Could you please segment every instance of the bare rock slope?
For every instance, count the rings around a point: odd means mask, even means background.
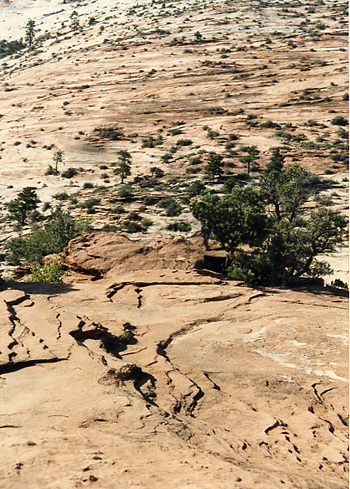
[[[2,489],[99,487],[104,489],[127,488],[260,488],[338,489],[347,487],[346,473],[348,420],[346,402],[347,383],[346,326],[347,302],[345,298],[318,291],[254,290],[205,271],[155,269],[146,271],[110,272],[106,278],[88,283],[53,285],[22,283],[0,292],[1,322],[1,481]]]

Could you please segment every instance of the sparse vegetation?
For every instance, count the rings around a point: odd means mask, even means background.
[[[251,284],[291,284],[303,276],[320,276],[331,273],[331,269],[327,263],[316,260],[316,256],[334,251],[345,240],[346,218],[332,211],[323,204],[316,204],[309,212],[305,206],[313,194],[314,188],[312,175],[301,168],[297,164],[285,166],[280,152],[276,150],[266,170],[262,176],[258,188],[251,186],[242,187],[234,186],[227,197],[221,198],[208,190],[193,206],[193,213],[207,232],[211,231],[227,252],[227,272],[234,278],[246,281]],[[247,250],[242,249],[242,245],[249,246]]]
[[[32,227],[32,233],[28,236],[21,236],[9,240],[7,244],[8,253],[7,258],[10,263],[17,264],[23,261],[31,263],[40,263],[44,256],[55,253],[60,253],[70,240],[86,231],[90,225],[86,222],[73,219],[69,212],[65,212],[58,208],[51,212],[50,220],[41,227],[35,226]]]

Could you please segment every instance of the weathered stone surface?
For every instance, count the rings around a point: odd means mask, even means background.
[[[131,238],[121,233],[103,232],[87,233],[71,241],[65,249],[62,255],[63,263],[75,271],[100,276],[110,271],[121,273],[136,270],[170,269],[191,270],[195,267],[200,265],[204,258],[205,249],[201,238],[186,239],[181,237],[165,237],[157,239],[149,236],[140,236]]]
[[[96,479],[96,486],[106,489],[123,488],[252,488],[325,489],[346,487],[347,437],[347,352],[346,347],[347,299],[322,291],[254,290],[205,272],[165,270],[136,271],[85,284],[63,285],[18,284],[3,301],[0,343],[1,357],[1,487],[5,489],[49,487],[67,489],[86,486]],[[19,295],[28,299],[13,302]]]

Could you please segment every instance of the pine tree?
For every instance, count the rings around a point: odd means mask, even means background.
[[[114,171],[115,174],[119,174],[121,177],[121,183],[123,184],[126,177],[130,175],[131,173],[131,164],[132,158],[130,154],[127,150],[120,150],[118,153],[119,156],[118,161],[118,165],[116,169]]]
[[[54,172],[57,176],[58,172],[58,165],[64,161],[64,152],[61,150],[59,150],[54,153],[53,160],[55,164],[55,168]]]
[[[35,21],[30,19],[27,23],[26,26],[26,34],[25,38],[27,43],[29,47],[31,47],[33,43],[36,31],[35,26]]]
[[[38,206],[39,200],[35,191],[34,187],[25,187],[18,195],[14,200],[10,201],[7,205],[9,212],[11,220],[17,220],[20,225],[24,225],[28,217]]]
[[[222,159],[223,159],[221,155],[214,153],[212,153],[209,158],[209,161],[205,168],[206,173],[215,178],[215,176],[220,176],[223,174],[222,165],[223,167]]]

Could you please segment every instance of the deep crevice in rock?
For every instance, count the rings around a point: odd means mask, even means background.
[[[10,362],[6,364],[0,366],[0,375],[8,373],[15,372],[22,369],[40,364],[50,363],[54,363],[68,360],[68,358],[53,358],[49,359],[36,359],[24,361],[16,362]]]

